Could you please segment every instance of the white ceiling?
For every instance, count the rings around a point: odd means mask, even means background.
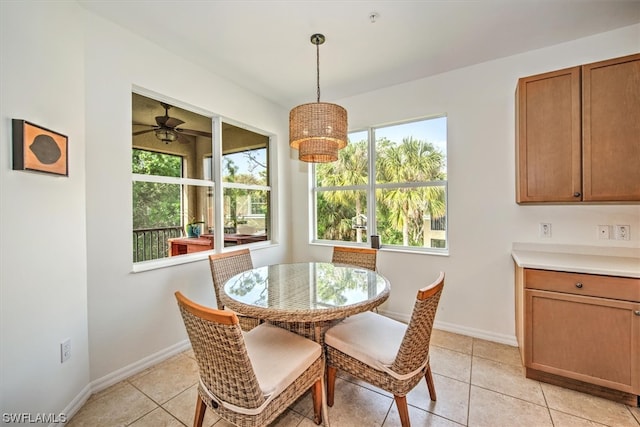
[[[309,39],[313,33],[320,32],[326,36],[326,43],[320,46],[320,74],[321,100],[330,101],[466,66],[539,48],[634,24],[640,22],[640,0],[513,0],[313,1],[307,0],[285,1],[255,0],[251,1],[175,0],[149,1],[77,0],[86,8],[245,88],[289,109],[298,104],[316,101],[316,49]],[[375,23],[369,19],[372,12],[380,14]]]

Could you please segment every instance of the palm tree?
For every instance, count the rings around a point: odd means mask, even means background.
[[[377,183],[427,182],[446,178],[443,172],[444,156],[430,143],[406,137],[400,145],[385,139],[377,141],[376,174]],[[422,219],[424,213],[428,212],[435,217],[443,216],[445,212],[444,191],[438,187],[429,186],[416,188],[396,188],[382,192],[381,202],[385,204],[390,214],[389,220],[394,227],[402,230],[403,246],[410,246],[410,224],[413,218]],[[424,232],[424,223],[420,232]]]
[[[318,181],[318,186],[333,187],[352,185],[367,185],[368,178],[367,141],[362,140],[355,142],[350,142],[345,148],[340,151],[339,157],[336,162],[317,165],[316,174]],[[355,215],[357,216],[363,213],[363,203],[366,204],[366,198],[362,191],[333,191],[323,193],[323,196],[331,206],[355,206]],[[342,235],[349,233],[351,229],[351,218],[342,218],[337,227],[329,225],[327,229],[327,233]],[[356,242],[362,242],[362,229],[356,229]],[[335,214],[340,209],[333,209],[331,213]]]

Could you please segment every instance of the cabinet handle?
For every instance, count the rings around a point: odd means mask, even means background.
[[[573,196],[576,197],[580,197],[581,195],[581,193],[579,192],[574,192]]]
[[[635,310],[634,313],[636,316],[640,316],[640,310]]]
[[[583,286],[583,284],[579,282],[578,282],[574,285],[578,288],[582,288]]]

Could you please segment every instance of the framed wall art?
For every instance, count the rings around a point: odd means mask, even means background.
[[[48,173],[56,175],[68,176],[68,138],[64,135],[29,122],[25,120],[12,119],[13,143],[13,169]]]

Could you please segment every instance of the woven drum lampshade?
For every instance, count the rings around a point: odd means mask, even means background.
[[[320,102],[319,67],[319,45],[325,41],[325,37],[321,34],[313,34],[310,41],[317,46],[317,102],[304,104],[295,107],[290,111],[289,124],[290,146],[299,150],[299,160],[314,163],[324,163],[336,161],[338,157],[338,150],[344,148],[347,144],[347,111],[342,107],[335,104]]]
[[[291,147],[299,150],[299,157],[300,161],[319,163],[332,162],[338,160],[338,150],[344,148],[347,143],[347,113],[344,108],[336,104],[317,102],[300,105],[291,110],[289,119],[290,143]]]

